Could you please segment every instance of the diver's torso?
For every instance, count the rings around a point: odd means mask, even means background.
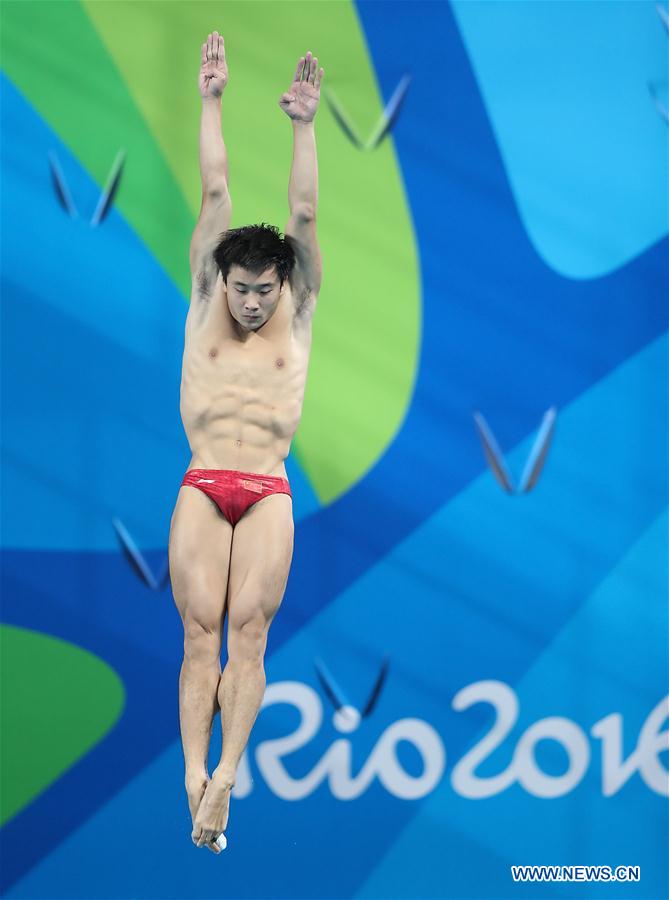
[[[257,330],[240,340],[234,329],[220,273],[210,300],[190,300],[204,306],[189,311],[186,329],[181,382],[180,412],[193,457],[188,468],[230,469],[286,477],[284,461],[287,456],[301,416],[311,343],[311,322],[295,318],[292,291],[289,282],[285,282],[283,292],[273,315]]]

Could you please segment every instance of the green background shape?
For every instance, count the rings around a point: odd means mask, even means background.
[[[323,3],[285,2],[178,3],[168,2],[3,2],[3,55],[5,72],[102,189],[119,148],[126,150],[125,171],[114,204],[185,297],[189,297],[188,245],[200,206],[198,139],[201,102],[197,86],[201,44],[211,30],[224,34],[230,78],[223,100],[223,132],[228,152],[233,213],[231,227],[264,220],[284,228],[288,217],[287,191],[292,151],[292,129],[277,100],[291,82],[298,57],[311,49],[325,69],[323,92],[331,90],[364,138],[373,131],[384,105],[354,6],[347,0]],[[369,154],[355,148],[341,131],[322,96],[316,123],[319,172],[318,234],[323,256],[323,282],[313,326],[313,347],[302,418],[292,448],[321,503],[331,502],[364,475],[388,446],[408,409],[415,379],[419,346],[420,291],[417,254],[409,208],[391,135]]]
[[[0,782],[0,825],[4,824],[81,758],[110,731],[120,717],[125,705],[125,689],[121,680],[110,666],[90,652],[48,635],[3,624],[0,628],[0,656],[2,720]]]

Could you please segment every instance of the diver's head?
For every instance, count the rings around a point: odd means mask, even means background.
[[[257,330],[273,315],[281,296],[284,284],[292,273],[296,259],[293,239],[288,235],[282,237],[277,227],[262,223],[229,230],[224,233],[213,255],[222,275],[226,290],[228,306],[231,314],[241,327],[247,330]]]

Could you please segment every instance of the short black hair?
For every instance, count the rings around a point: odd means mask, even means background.
[[[290,277],[296,262],[296,255],[293,239],[289,234],[282,237],[278,227],[264,223],[248,225],[226,231],[221,235],[221,239],[213,254],[215,260],[226,283],[231,267],[237,265],[259,275],[274,264],[281,284]]]

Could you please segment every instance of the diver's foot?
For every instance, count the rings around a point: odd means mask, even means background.
[[[194,844],[198,845],[198,840],[200,836],[200,829],[196,827],[195,821],[202,799],[210,780],[207,772],[197,775],[186,775],[185,784],[193,827],[191,836]],[[215,844],[205,843],[205,846],[217,855],[221,852],[220,848]]]
[[[234,776],[220,769],[215,769],[202,797],[194,822],[194,829],[193,834],[198,834],[197,841],[194,837],[197,846],[210,845],[216,848],[216,853],[221,851],[214,842],[219,835],[226,830],[228,821],[231,790],[234,785]]]

